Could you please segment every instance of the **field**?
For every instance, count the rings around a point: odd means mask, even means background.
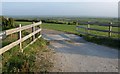
[[[16,26],[17,25],[21,24],[22,26],[32,24],[32,22],[23,22],[15,21]]]
[[[75,31],[76,27],[76,25],[72,25],[60,24],[55,24],[47,23],[43,23],[42,26],[42,28],[51,29],[62,31],[70,33],[76,33],[74,34],[78,33]]]
[[[43,23],[42,26],[42,28],[51,29],[52,29],[65,32],[77,34],[79,34],[77,35],[81,34],[76,31],[76,25],[73,25],[61,24],[47,23]],[[88,31],[92,34],[94,34],[100,36],[106,36],[107,38],[108,34],[107,32],[92,31]],[[93,28],[103,30],[109,30],[109,28],[105,26],[91,25],[90,24],[90,28]],[[32,22],[22,22],[16,21],[15,24],[17,25],[21,24],[23,27],[25,25],[32,24]],[[118,32],[120,29],[120,28],[114,27],[112,27],[112,31]],[[118,38],[118,34],[115,34],[113,32],[111,37],[114,38]],[[85,29],[80,29],[82,28],[78,29],[83,32],[87,32],[86,31]],[[87,27],[87,25],[79,25],[82,26]]]
[[[76,30],[76,25],[72,25],[60,24],[44,23],[42,24],[42,28],[51,29],[62,31],[70,33],[79,34]],[[103,32],[91,31],[89,32],[92,34],[93,34],[101,36],[108,36],[108,33]],[[92,25],[89,27],[102,30],[108,30],[108,27],[104,26]],[[112,31],[118,32],[118,28],[114,27],[113,26]],[[118,34],[112,34],[112,37],[117,38],[118,38]],[[79,29],[80,31],[85,32],[87,31],[84,29]],[[80,25],[86,27],[88,26],[86,25]],[[120,29],[120,28],[119,27],[119,29]]]

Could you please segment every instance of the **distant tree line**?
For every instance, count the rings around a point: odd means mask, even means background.
[[[78,23],[75,21],[65,21],[53,20],[48,19],[46,20],[42,20],[43,23],[50,23],[59,24],[63,24],[72,25],[76,25]]]
[[[35,19],[15,19],[15,21],[24,22],[39,22],[41,20]]]
[[[42,19],[41,21],[44,23],[48,23],[61,24],[74,25],[76,25],[76,21],[72,21],[70,22],[66,21],[62,21],[49,19]],[[15,19],[15,21],[24,22],[39,22],[41,20],[37,19]]]
[[[48,19],[46,20],[42,20],[43,23],[49,23],[60,24],[73,25],[88,25],[86,24],[95,25],[111,25],[118,26],[118,22],[112,22],[113,21],[109,22],[106,22],[96,21],[82,20],[68,20],[70,21],[63,20],[65,21],[53,20]],[[111,22],[114,24],[110,24]]]
[[[73,25],[88,25],[86,24],[94,25],[111,25],[110,22],[111,23],[112,22],[114,24],[111,24],[115,26],[118,26],[118,21],[115,19],[98,19],[100,18],[96,19],[98,18],[94,19],[96,18],[92,19],[71,19],[73,18],[69,19],[67,19],[63,18],[65,19],[53,18],[44,18],[46,19],[41,19],[41,21],[44,23],[49,23],[60,24]],[[32,21],[36,22],[39,22],[40,20],[40,19],[17,19],[14,21],[27,22],[34,22]]]

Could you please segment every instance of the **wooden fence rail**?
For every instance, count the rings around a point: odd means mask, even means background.
[[[1,48],[0,49],[0,55],[5,52],[9,50],[15,46],[19,44],[20,44],[21,53],[22,51],[23,53],[22,42],[33,36],[33,40],[30,44],[36,41],[37,39],[36,37],[35,39],[35,34],[39,33],[42,29],[40,28],[36,30],[35,31],[35,27],[41,24],[42,24],[41,20],[40,22],[31,24],[32,25],[21,26],[21,25],[20,23],[18,28],[16,28],[4,31],[0,33],[0,38],[2,39],[6,37],[6,36],[14,33],[19,32],[19,39],[16,41],[10,44],[8,44],[8,45]],[[31,33],[28,35],[22,38],[21,30],[22,31],[27,29],[31,28],[32,28],[32,33]],[[39,39],[41,36],[40,34]],[[29,45],[29,44],[28,43],[28,45]]]
[[[117,34],[118,34],[119,36],[120,32],[112,31],[112,27],[115,27],[119,28],[119,26],[106,25],[103,25],[104,26],[108,27],[108,30],[104,30],[92,28],[90,28],[90,24],[88,24],[87,27],[83,26],[78,26],[77,24],[76,29],[76,31],[82,34],[85,34],[93,36],[101,37],[105,37],[106,36],[101,36],[93,34],[90,33],[90,29],[92,31],[104,32],[108,33],[108,37],[111,37],[112,33]],[[80,28],[83,29],[87,30],[84,32],[79,30]],[[120,39],[118,38],[120,37],[116,38],[114,39]],[[98,24],[98,26],[99,26],[99,25]],[[102,25],[101,25],[101,26],[102,26]]]

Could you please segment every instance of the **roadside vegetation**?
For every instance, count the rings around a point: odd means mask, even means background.
[[[118,40],[111,38],[103,38],[97,37],[86,35],[81,35],[83,38],[89,42],[91,42],[105,46],[112,47],[110,48],[115,48],[119,50],[120,50],[120,45],[119,47],[120,43],[120,40]]]
[[[20,53],[19,46],[17,46],[8,51],[4,53],[3,52],[2,59],[3,59],[2,62],[3,67],[2,68],[2,72],[48,72],[51,68],[53,65],[51,61],[50,62],[50,58],[52,54],[51,50],[47,48],[47,45],[50,43],[48,42],[42,38],[39,39],[33,44],[26,48],[25,47],[23,54],[21,51]]]
[[[64,24],[60,25],[62,24],[57,24],[47,23],[43,23],[42,26],[42,28],[49,29],[51,29],[65,32],[77,34],[76,27],[76,25],[68,25]]]
[[[14,19],[12,18],[7,18],[6,16],[6,18],[2,16],[1,19],[2,17],[2,25],[1,24],[0,26],[2,26],[2,31],[3,30],[5,30],[13,28],[16,26],[14,22]]]
[[[47,72],[51,70],[49,69],[51,69],[53,65],[51,59],[52,54],[53,54],[51,49],[50,49],[47,47],[49,44],[50,43],[42,38],[39,38],[36,42],[32,44],[27,47],[24,46],[28,45],[32,40],[32,37],[30,37],[30,38],[23,42],[22,45],[22,46],[24,50],[25,51],[21,52],[19,45],[16,46],[2,54],[2,71],[3,73],[14,72]],[[18,40],[18,33],[14,33],[14,34],[9,35],[4,39],[2,41],[2,47],[3,47],[17,40]],[[22,26],[31,24],[33,22],[16,22],[15,20],[13,24],[17,25],[15,27],[16,27],[20,24],[22,24]],[[27,29],[27,30],[22,31],[22,37],[23,37],[31,33],[32,32],[31,29]],[[8,28],[4,28],[4,30],[6,30],[14,28],[14,27],[10,27]],[[36,38],[40,35],[38,34],[34,35],[36,36]],[[9,24],[6,25],[9,26]]]

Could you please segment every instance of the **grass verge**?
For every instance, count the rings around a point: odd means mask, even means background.
[[[41,38],[39,39],[34,43],[29,46],[30,47],[25,48],[23,53],[21,52],[19,52],[19,46],[17,46],[8,51],[4,53],[3,52],[2,59],[2,63],[3,67],[2,68],[2,72],[37,72],[35,71],[40,72],[46,72],[50,70],[52,66],[52,62],[50,60],[50,55],[52,55],[52,54],[51,50],[47,48],[47,45],[50,43],[42,38]]]
[[[97,37],[86,35],[80,35],[87,41],[92,42],[97,44],[106,46],[118,49],[119,51],[120,49],[120,45],[119,47],[120,40],[116,40],[111,38],[103,38]]]

